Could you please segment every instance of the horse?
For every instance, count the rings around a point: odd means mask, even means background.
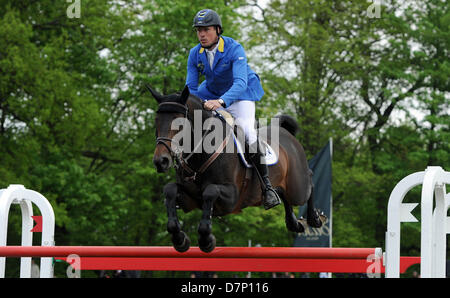
[[[186,213],[198,208],[203,211],[198,227],[198,245],[203,252],[212,252],[216,245],[216,239],[212,232],[212,217],[236,213],[249,206],[260,206],[262,202],[262,189],[258,177],[250,172],[236,152],[224,151],[225,146],[236,146],[235,142],[230,141],[231,129],[230,125],[222,125],[223,139],[217,142],[215,151],[209,153],[204,150],[195,150],[207,137],[211,130],[212,126],[204,128],[206,121],[218,118],[213,111],[205,110],[201,99],[190,93],[186,85],[182,92],[166,95],[162,95],[146,84],[147,88],[158,103],[158,109],[155,118],[156,142],[153,161],[158,173],[165,173],[173,166],[176,172],[176,181],[166,184],[163,189],[168,220],[166,229],[171,235],[173,246],[178,252],[186,252],[190,246],[190,239],[182,229],[177,214],[177,205]],[[323,216],[314,207],[313,198],[314,188],[312,180],[312,172],[309,168],[304,148],[295,137],[298,127],[297,121],[287,115],[280,115],[278,119],[279,145],[278,162],[269,167],[270,181],[284,204],[286,228],[290,231],[301,233],[305,231],[305,224],[314,227],[321,227],[324,221]],[[179,141],[175,139],[181,130],[171,124],[176,120],[188,121],[192,129],[183,132],[192,140],[195,134],[203,136],[199,143],[188,145],[182,148]],[[307,219],[298,220],[293,210],[293,206],[301,206],[307,203]],[[201,132],[193,131],[195,114],[201,115]],[[272,133],[267,133],[267,144],[272,144]],[[268,131],[268,127],[259,127],[258,132],[262,130]],[[191,148],[192,152],[187,152],[186,148]]]

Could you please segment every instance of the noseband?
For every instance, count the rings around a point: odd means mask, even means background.
[[[157,137],[156,142],[157,145],[160,144],[164,145],[171,155],[172,161],[176,161],[176,163],[173,163],[176,169],[178,169],[178,164],[187,172],[189,176],[185,177],[185,181],[195,181],[197,175],[202,174],[217,158],[223,151],[226,147],[231,135],[231,130],[217,149],[208,159],[197,171],[193,170],[191,166],[188,165],[188,161],[193,155],[196,151],[197,147],[202,145],[203,141],[210,129],[210,128],[205,131],[199,144],[196,145],[194,151],[185,158],[183,158],[183,151],[177,143],[174,151],[168,143],[169,141],[171,144],[175,143],[173,139],[166,137]],[[188,107],[182,104],[174,102],[164,102],[159,104],[157,112],[179,113],[184,114],[184,118],[188,118]],[[192,125],[191,128],[193,130]]]

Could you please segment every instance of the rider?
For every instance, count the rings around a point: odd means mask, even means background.
[[[236,124],[242,127],[247,141],[254,154],[250,155],[250,159],[257,170],[263,187],[263,204],[265,209],[269,209],[278,205],[282,202],[270,183],[267,165],[262,162],[263,150],[255,128],[255,101],[259,101],[264,93],[258,75],[248,66],[245,52],[242,46],[232,38],[221,35],[223,31],[220,16],[214,11],[210,9],[203,9],[196,14],[193,21],[193,26],[196,30],[197,36],[200,43],[190,50],[188,59],[186,84],[189,88],[190,92],[205,101],[204,105],[205,109],[214,110],[224,107],[236,120]],[[199,74],[205,75],[205,79],[199,86]]]

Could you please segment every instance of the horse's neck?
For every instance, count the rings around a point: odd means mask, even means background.
[[[185,157],[190,156],[188,161],[189,165],[196,169],[198,169],[205,162],[211,157],[211,153],[206,153],[204,150],[204,134],[211,133],[211,131],[204,131],[203,129],[204,123],[208,118],[213,117],[212,112],[204,110],[202,100],[194,96],[190,96],[187,102],[188,110],[188,115],[191,127],[191,152],[196,152],[192,154],[186,153],[182,156]],[[194,117],[196,111],[202,111],[200,120],[197,113],[197,117]],[[195,121],[201,121],[201,123],[195,123]],[[224,131],[223,137],[225,137],[225,133]],[[218,129],[215,126],[214,129]]]
[[[208,118],[212,116],[211,112],[207,111],[203,109],[203,103],[201,99],[192,95],[190,95],[188,99],[186,105],[187,103],[189,113],[188,114],[190,121],[193,122],[194,118],[194,111],[202,111],[202,122],[206,120]]]
[[[202,100],[198,98],[191,95],[188,99],[186,103],[188,107],[188,119],[190,123],[191,127],[191,145],[190,152],[182,154],[185,159],[189,155],[189,160],[193,162],[197,162],[201,161],[203,153],[202,147],[200,149],[197,153],[191,154],[194,150],[197,145],[201,146],[203,145],[198,143],[202,141],[203,133],[203,123],[206,119],[210,117],[207,111],[203,110]],[[195,111],[201,111],[201,119],[194,116],[196,115]],[[195,121],[201,121],[201,123],[195,123]],[[200,134],[201,139],[198,138]],[[198,130],[202,131],[199,133]]]
[[[191,95],[190,95],[186,103],[189,109],[202,109],[203,104],[201,99],[195,96]]]
[[[188,111],[188,119],[190,123],[192,128],[191,135],[193,142],[197,136],[197,140],[200,134],[197,130],[202,130],[201,135],[202,137],[204,132],[203,130],[204,122],[209,118],[213,116],[211,112],[203,109],[203,104],[202,100],[197,97],[191,95],[187,101]],[[195,146],[196,144],[192,145]]]

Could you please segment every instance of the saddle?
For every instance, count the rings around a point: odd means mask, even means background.
[[[241,161],[246,168],[251,168],[253,167],[251,163],[248,159],[248,155],[244,153],[247,151],[243,149],[249,149],[249,145],[244,139],[244,144],[236,135],[236,131],[234,130],[241,129],[233,124],[235,123],[234,119],[230,113],[223,109],[219,109],[221,110],[216,110],[215,116],[219,118],[232,128],[232,136],[237,149],[237,152],[239,156]],[[269,166],[276,164],[278,161],[278,157],[275,150],[266,142],[264,140],[260,139],[261,142],[264,147],[266,155],[264,156],[265,162],[263,162]]]

